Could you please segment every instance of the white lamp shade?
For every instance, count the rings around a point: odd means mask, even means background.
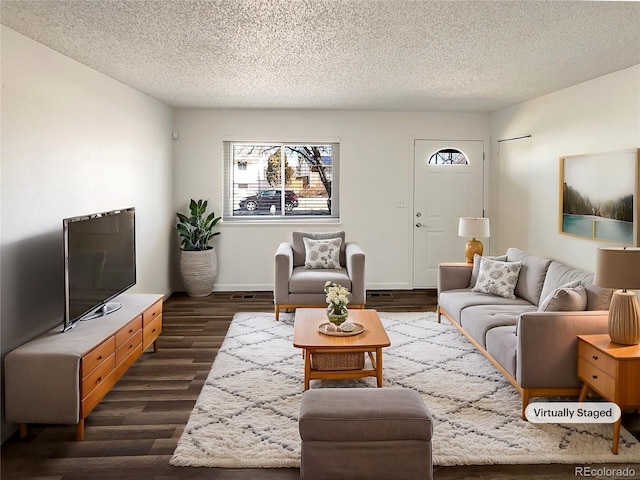
[[[459,220],[458,236],[462,237],[481,238],[490,237],[490,227],[489,218],[465,217],[460,217]]]
[[[594,279],[595,284],[602,287],[616,289],[628,289],[635,290],[640,289],[640,248],[636,247],[603,247],[597,249],[597,262],[596,273]]]

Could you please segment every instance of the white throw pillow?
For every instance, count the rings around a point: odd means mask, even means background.
[[[474,256],[471,279],[470,280],[469,288],[473,288],[476,284],[477,279],[479,271],[480,263],[483,256],[476,253]],[[503,261],[507,261],[507,254],[497,256],[487,256],[483,258],[488,258],[494,260]]]
[[[538,310],[542,312],[567,311],[582,311],[586,309],[587,305],[587,295],[585,287],[577,281],[559,287],[549,294],[541,303]]]
[[[505,262],[493,260],[483,257],[480,262],[480,266],[477,279],[476,284],[471,291],[482,293],[496,295],[511,299],[515,298],[514,291],[518,280],[519,274],[522,264],[521,262]]]
[[[304,237],[303,240],[305,247],[305,269],[337,269],[341,268],[340,261],[340,247],[342,243],[342,238],[337,238],[316,240]]]

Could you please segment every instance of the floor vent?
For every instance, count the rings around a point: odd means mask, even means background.
[[[250,299],[255,299],[257,295],[253,294],[234,294],[232,295],[231,295],[230,299],[245,299],[243,300]]]
[[[393,298],[393,294],[391,293],[387,293],[376,292],[372,293],[369,293],[370,298],[371,297],[378,298],[383,298],[381,297],[388,298]]]

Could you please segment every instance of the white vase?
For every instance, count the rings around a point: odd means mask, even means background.
[[[194,297],[201,297],[210,295],[213,291],[215,279],[217,275],[217,257],[214,247],[208,250],[198,251],[180,251],[180,271],[183,284],[188,295]]]

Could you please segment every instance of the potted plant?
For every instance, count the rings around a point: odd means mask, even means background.
[[[217,258],[215,250],[208,242],[213,238],[221,233],[215,230],[220,218],[215,216],[213,212],[206,216],[208,200],[190,200],[190,217],[178,212],[176,228],[181,239],[180,262],[180,272],[184,286],[189,296],[196,297],[209,296],[213,290],[214,284],[217,273]]]

